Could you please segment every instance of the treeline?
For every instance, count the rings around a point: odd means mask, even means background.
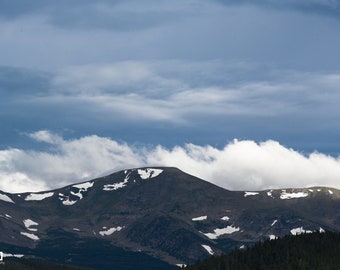
[[[194,265],[185,267],[186,270],[276,270],[326,270],[335,270],[340,269],[340,233],[332,232],[327,232],[323,233],[317,232],[309,234],[304,234],[295,236],[291,235],[275,240],[267,240],[256,244],[250,248],[245,250],[234,250],[233,252],[219,256],[213,256],[203,261],[198,262]]]
[[[4,261],[0,263],[0,270],[91,270],[88,268],[76,267],[76,266],[60,264],[57,263],[40,260],[32,259],[28,259],[8,258],[4,258]]]

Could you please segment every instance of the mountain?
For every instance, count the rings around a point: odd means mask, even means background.
[[[174,168],[155,167],[131,169],[117,172],[104,177],[46,192],[13,194],[0,192],[0,250],[7,254],[12,254],[99,269],[174,269],[174,265],[188,264],[215,254],[253,245],[260,240],[273,239],[278,236],[323,230],[340,231],[340,190],[322,187],[257,191],[229,191]]]

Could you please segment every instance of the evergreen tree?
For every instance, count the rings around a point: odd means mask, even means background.
[[[340,233],[332,232],[327,232],[323,233],[317,232],[309,234],[303,234],[295,236],[291,235],[286,236],[280,239],[272,240],[268,240],[256,244],[252,247],[246,250],[234,250],[233,252],[219,256],[213,256],[192,266],[188,266],[184,269],[191,270],[245,270],[250,269],[269,270],[317,270],[321,269],[326,270],[335,270],[340,269]]]

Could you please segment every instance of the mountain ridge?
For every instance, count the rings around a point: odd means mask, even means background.
[[[38,191],[28,191],[15,193],[2,190],[0,190],[0,201],[1,199],[1,195],[21,195],[36,194],[40,194],[47,193],[81,184],[94,181],[101,180],[110,176],[114,174],[121,173],[127,171],[150,169],[150,168],[164,170],[164,169],[171,170],[176,170],[181,173],[186,174],[203,181],[211,184],[225,190],[235,192],[246,192],[250,193],[257,192],[268,192],[271,190],[297,190],[299,191],[304,190],[306,191],[311,189],[315,190],[322,189],[324,190],[327,189],[331,191],[334,190],[340,191],[340,189],[334,187],[326,186],[320,186],[318,185],[314,186],[300,187],[296,187],[292,188],[292,187],[277,188],[261,189],[257,189],[233,190],[225,188],[219,185],[206,180],[197,176],[192,175],[176,167],[152,166],[146,166],[142,167],[137,167],[115,171],[104,175],[89,179],[85,180],[77,181],[77,182],[60,187]]]
[[[6,253],[23,250],[31,256],[41,257],[42,247],[50,252],[47,257],[53,259],[51,247],[70,249],[64,246],[66,242],[80,250],[87,250],[82,243],[90,243],[94,246],[102,245],[121,254],[127,251],[127,257],[133,257],[137,254],[142,255],[155,266],[159,263],[165,270],[174,264],[185,264],[194,262],[212,254],[217,254],[244,246],[248,246],[261,240],[289,234],[296,234],[317,230],[340,230],[340,191],[333,188],[317,187],[256,191],[230,191],[173,167],[143,167],[118,171],[109,175],[51,190],[39,192],[30,192],[15,194],[0,192],[0,227],[5,233],[0,234],[0,248],[7,247]],[[54,258],[59,262],[71,260],[81,263],[85,258],[63,254]],[[97,254],[97,257],[110,260],[108,255],[100,248],[104,255]],[[85,266],[97,266],[88,262]],[[100,266],[95,269],[105,269]],[[72,250],[71,254],[78,251]]]

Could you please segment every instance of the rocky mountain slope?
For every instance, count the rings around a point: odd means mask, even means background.
[[[298,234],[303,232],[331,230],[340,231],[340,191],[332,188],[318,187],[303,189],[270,190],[255,192],[229,191],[173,168],[139,168],[122,171],[89,181],[46,192],[15,194],[0,192],[0,251],[10,254],[22,255],[102,269],[110,269],[114,267],[121,269],[173,269],[175,265],[191,263],[208,256],[251,245],[257,241],[289,234]]]

